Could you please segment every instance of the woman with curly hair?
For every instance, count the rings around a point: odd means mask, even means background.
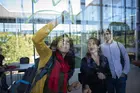
[[[40,80],[38,80],[32,90],[32,93],[67,93],[67,90],[71,91],[71,89],[68,85],[68,82],[72,75],[73,75],[75,64],[75,59],[74,61],[75,56],[73,50],[73,43],[72,39],[68,37],[69,36],[65,34],[60,36],[56,38],[56,51],[52,51],[45,43],[44,40],[47,35],[60,23],[61,19],[63,23],[64,18],[63,14],[62,17],[58,18],[55,20],[50,22],[40,29],[33,37],[33,41],[37,51],[40,57],[40,59],[38,67],[38,71],[45,66],[50,59],[51,58],[53,58],[53,62],[52,60],[53,65],[50,68],[48,73],[43,76]]]

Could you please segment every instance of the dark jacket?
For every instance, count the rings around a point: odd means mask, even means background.
[[[3,61],[5,57],[4,56],[0,54],[0,77],[3,73],[5,71],[1,68],[4,68],[3,63]]]
[[[91,57],[84,57],[82,60],[80,69],[82,76],[82,81],[81,82],[83,86],[87,84],[90,85],[97,84],[99,84],[104,81],[100,79],[99,79],[97,75],[97,72],[103,72],[101,73],[105,74],[106,78],[110,77],[111,75],[108,62],[107,58],[105,56],[101,55],[100,58],[100,63],[99,67]]]
[[[0,66],[2,66],[3,61],[5,57],[4,56],[0,54]]]

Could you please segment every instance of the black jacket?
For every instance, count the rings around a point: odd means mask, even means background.
[[[80,78],[82,78],[81,81],[82,85],[89,84],[87,85],[97,84],[98,82],[98,84],[104,80],[99,79],[97,75],[97,72],[103,72],[101,73],[105,74],[106,78],[110,77],[111,75],[109,67],[108,61],[106,57],[102,55],[100,55],[100,63],[99,67],[91,57],[84,57],[82,60],[80,69],[82,77]]]

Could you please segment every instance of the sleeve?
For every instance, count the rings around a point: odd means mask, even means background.
[[[1,65],[0,67],[0,73],[5,71],[4,70],[4,69]]]
[[[85,84],[86,86],[88,81],[86,73],[87,71],[86,72],[86,67],[85,58],[83,58],[81,62],[80,70],[81,74],[80,72],[78,77],[80,78],[78,78],[80,83],[81,83],[84,89],[85,86]]]
[[[0,54],[0,65],[2,65],[3,61],[5,58],[4,56]]]
[[[85,66],[86,65],[85,62],[84,57],[81,62],[80,71],[82,73],[86,73]]]
[[[47,62],[51,56],[52,54],[52,53],[51,49],[45,44],[44,39],[47,35],[48,37],[48,33],[49,35],[50,31],[53,31],[51,30],[55,27],[52,22],[51,22],[47,24],[43,27],[34,35],[32,39],[36,49],[40,57],[40,61],[44,61],[41,63],[39,63],[39,68],[43,67],[46,63],[44,62]]]
[[[123,73],[125,74],[129,74],[128,73],[130,69],[130,60],[127,52],[124,46],[120,43],[119,43],[122,54],[125,62],[124,65]]]
[[[68,73],[68,77],[69,75],[68,79],[70,79],[73,75],[75,71],[75,55],[72,51],[68,56],[70,56],[66,58],[69,58],[66,60],[69,60],[70,65],[69,63],[70,69],[70,71]]]
[[[110,68],[109,67],[109,63],[107,57],[104,56],[105,67],[104,70],[103,70],[106,77],[110,77],[111,75]]]
[[[71,69],[68,74],[69,74],[68,80],[69,79],[73,76],[75,69]]]

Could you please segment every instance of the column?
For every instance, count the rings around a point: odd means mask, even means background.
[[[140,60],[140,0],[137,0],[137,1],[136,5],[137,3],[136,10],[136,18],[137,16],[136,23],[136,60]]]
[[[85,43],[86,37],[85,35],[86,31],[86,26],[85,13],[84,15],[85,11],[84,13],[85,9],[85,0],[80,0],[81,10],[82,10],[81,13],[81,19],[80,17],[81,23],[81,59],[85,54],[86,50],[84,49],[86,49],[83,43]]]

